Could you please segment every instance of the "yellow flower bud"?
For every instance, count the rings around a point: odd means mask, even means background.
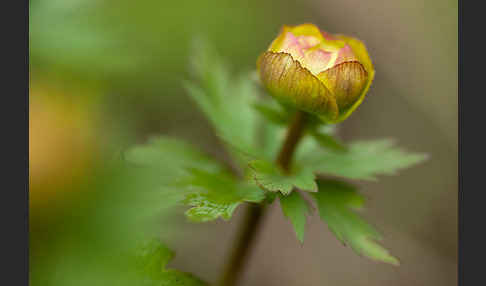
[[[357,108],[364,98],[374,77],[374,69],[364,44],[360,41],[351,37],[340,35],[331,35],[310,24],[304,24],[294,27],[284,26],[280,34],[271,44],[267,51],[260,56],[257,62],[258,71],[262,82],[271,95],[283,103],[316,115],[328,123],[336,123],[345,119]]]

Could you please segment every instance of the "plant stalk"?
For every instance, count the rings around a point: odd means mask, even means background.
[[[306,118],[306,114],[301,111],[297,111],[293,120],[288,129],[286,137],[281,149],[277,158],[277,164],[282,168],[284,172],[289,173],[291,166],[291,161],[297,146],[297,145],[304,134],[305,128]]]
[[[239,232],[237,240],[229,261],[221,279],[217,285],[222,286],[236,286],[243,270],[249,254],[257,235],[258,231],[263,219],[266,208],[266,204],[250,204]],[[304,112],[298,111],[288,128],[285,140],[277,157],[276,163],[281,167],[284,172],[289,173],[290,171],[292,158],[298,143],[304,134],[306,121]]]
[[[223,275],[220,281],[217,285],[224,286],[236,286],[240,276],[244,265],[250,252],[251,247],[258,231],[259,225],[261,224],[263,215],[265,210],[265,206],[258,204],[250,204],[245,215],[245,217],[238,235],[235,247]]]

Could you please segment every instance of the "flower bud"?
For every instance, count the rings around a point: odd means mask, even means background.
[[[271,95],[284,104],[289,105],[318,116],[327,123],[336,123],[345,119],[357,108],[364,98],[374,76],[374,69],[364,44],[360,41],[351,37],[340,35],[331,35],[318,29],[314,24],[304,24],[294,27],[284,26],[280,34],[271,44],[267,51],[260,55],[257,65],[261,81]]]

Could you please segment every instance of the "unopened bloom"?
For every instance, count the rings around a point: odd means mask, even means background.
[[[345,119],[359,106],[368,90],[374,76],[374,69],[364,44],[359,40],[343,35],[332,35],[319,30],[314,24],[304,24],[294,27],[284,26],[280,34],[271,44],[267,51],[259,57],[257,64],[261,81],[271,95],[283,103],[316,115],[326,122],[331,123],[336,123]]]

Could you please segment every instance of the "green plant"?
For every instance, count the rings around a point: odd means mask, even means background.
[[[328,124],[344,120],[361,102],[369,87],[374,71],[369,75],[368,82],[359,82],[360,89],[366,89],[353,97],[354,103],[333,104],[346,115],[340,116],[327,108],[311,112],[298,102],[292,106],[289,99],[280,104],[265,95],[254,72],[231,76],[226,66],[211,48],[203,43],[199,43],[193,54],[191,69],[195,80],[183,82],[187,92],[208,119],[230,158],[232,163],[219,161],[190,144],[177,139],[163,136],[152,138],[146,143],[132,148],[126,152],[125,157],[129,162],[155,170],[161,177],[161,190],[176,190],[180,197],[178,203],[189,206],[185,214],[192,222],[205,222],[217,219],[229,220],[236,208],[242,204],[250,204],[240,235],[226,269],[218,283],[222,285],[234,285],[237,281],[251,241],[268,205],[278,199],[283,213],[290,221],[300,242],[304,242],[306,217],[313,214],[309,204],[315,204],[320,217],[339,240],[359,254],[374,260],[398,265],[399,261],[377,242],[381,240],[380,234],[353,211],[363,207],[364,199],[353,185],[342,179],[375,180],[377,176],[394,174],[399,170],[421,162],[427,157],[423,154],[411,153],[395,146],[393,140],[375,140],[344,143],[335,137],[336,126]],[[165,270],[165,264],[170,256],[164,246],[154,246],[153,241],[145,257],[152,257],[144,262],[149,270],[151,278],[162,281],[162,285],[199,285],[203,282],[183,273]],[[273,83],[269,82],[263,73],[264,84],[277,99],[297,95],[287,93]],[[343,99],[350,95],[342,94]]]

